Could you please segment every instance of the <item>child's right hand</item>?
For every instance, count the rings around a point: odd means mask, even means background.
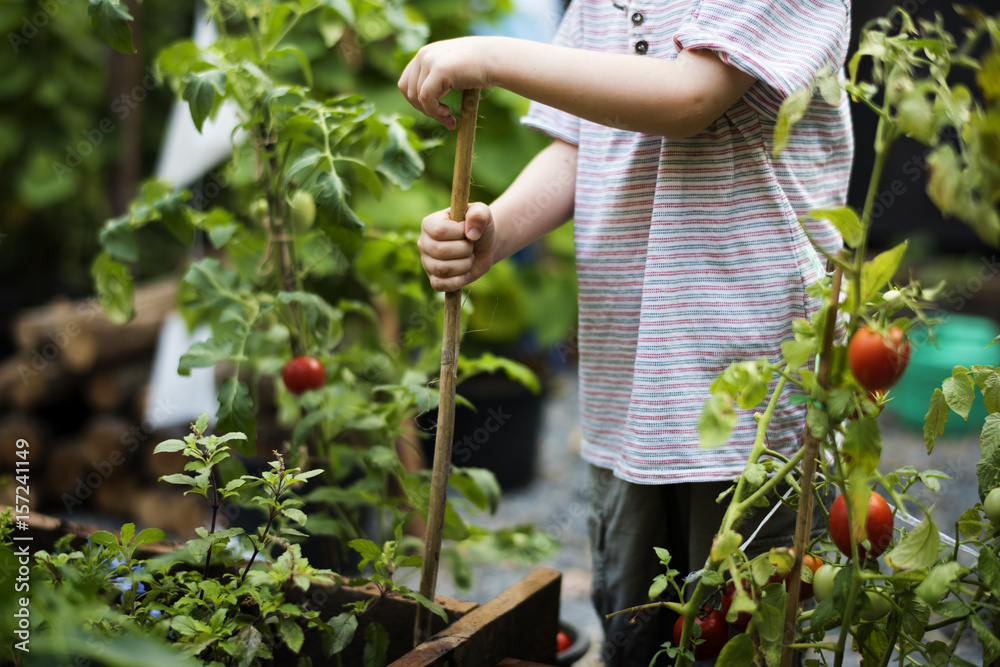
[[[491,210],[484,203],[474,203],[469,205],[465,221],[457,222],[450,219],[448,210],[436,212],[424,218],[418,243],[422,265],[429,278],[433,289],[444,292],[455,291],[472,282],[487,272],[493,263],[495,244],[495,227]]]

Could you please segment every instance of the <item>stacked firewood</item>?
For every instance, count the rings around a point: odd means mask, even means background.
[[[204,501],[196,495],[183,496],[180,490],[157,481],[160,476],[181,471],[184,463],[175,456],[151,454],[156,444],[166,438],[184,436],[184,432],[166,432],[146,416],[146,398],[160,329],[175,303],[177,280],[164,280],[135,289],[136,316],[126,325],[115,325],[106,318],[97,298],[74,302],[62,300],[19,313],[11,327],[19,352],[0,363],[0,504],[12,504],[17,439],[30,443],[30,509],[72,519],[105,515],[109,521],[132,521],[145,526],[156,526],[177,537],[187,537],[204,522]]]

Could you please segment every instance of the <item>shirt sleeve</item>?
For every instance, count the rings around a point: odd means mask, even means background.
[[[573,115],[543,104],[532,102],[527,115],[520,120],[525,126],[555,138],[561,139],[575,145],[579,144],[580,119]],[[552,43],[559,46],[581,48],[583,31],[581,1],[573,0],[563,17]]]
[[[849,36],[849,11],[845,0],[700,0],[694,4],[673,38],[678,49],[709,49],[717,53],[724,62],[753,76],[785,98],[797,89],[810,86],[824,66],[836,72],[843,67]]]

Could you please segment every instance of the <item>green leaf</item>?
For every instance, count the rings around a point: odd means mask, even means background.
[[[424,161],[411,143],[411,131],[402,125],[399,119],[393,118],[387,121],[389,144],[377,169],[378,172],[383,174],[393,183],[404,189],[409,188],[418,177],[424,172]]]
[[[935,388],[934,392],[931,398],[930,406],[924,420],[923,434],[928,454],[932,451],[938,435],[943,434],[950,410],[949,409],[943,393],[940,389]]]
[[[729,639],[722,649],[715,662],[716,667],[745,667],[754,663],[754,650],[748,633],[739,633]]]
[[[459,377],[459,383],[475,375],[485,373],[494,374],[498,372],[503,372],[512,380],[516,381],[535,394],[539,394],[541,390],[541,385],[535,373],[528,367],[523,364],[510,359],[487,352],[475,358],[460,357],[457,370]]]
[[[267,59],[275,59],[287,56],[292,56],[297,60],[304,77],[307,86],[313,87],[313,78],[312,71],[309,60],[302,50],[293,46],[285,46],[285,47],[270,50],[266,55]]]
[[[262,640],[262,636],[259,630],[253,625],[248,624],[241,629],[238,634],[236,640],[236,655],[238,658],[237,667],[248,667],[253,662],[258,650],[261,646]]]
[[[197,482],[194,477],[182,474],[183,473],[176,473],[163,476],[158,479],[160,481],[172,484],[191,486],[197,486]]]
[[[197,129],[201,132],[205,121],[212,111],[217,97],[224,97],[226,90],[227,76],[225,71],[217,69],[203,72],[193,72],[184,77],[182,81],[185,85],[182,95],[183,99],[189,103],[192,119]]]
[[[331,171],[320,173],[317,177],[313,194],[317,207],[317,225],[348,259],[352,259],[362,244],[364,224],[349,206],[343,182],[331,167]]]
[[[449,619],[446,612],[442,606],[435,602],[430,600],[418,592],[406,589],[405,596],[415,600],[430,611],[438,616],[447,623]]]
[[[782,640],[783,634],[787,595],[783,583],[766,585],[762,592],[762,596],[757,614],[754,618],[757,629],[762,639],[772,643]]]
[[[304,633],[302,628],[296,621],[294,617],[284,617],[280,622],[278,628],[279,634],[284,643],[293,653],[298,654],[304,642]]]
[[[940,540],[937,528],[928,514],[913,530],[909,531],[897,545],[884,555],[885,562],[891,567],[901,570],[916,570],[931,567],[938,559],[938,551],[940,544]]]
[[[120,545],[119,539],[113,534],[108,531],[103,530],[99,530],[92,533],[89,538],[91,542],[114,549],[118,549]]]
[[[996,413],[1000,412],[1000,371],[995,371],[988,375],[982,384],[982,390],[985,406],[988,413]]]
[[[217,415],[217,428],[221,431],[238,431],[246,434],[247,439],[243,441],[236,441],[236,448],[241,454],[249,456],[255,452],[256,428],[252,402],[247,385],[234,377],[228,377],[223,380],[218,396],[219,404]]]
[[[794,369],[802,366],[806,364],[814,353],[816,348],[815,341],[801,341],[791,340],[786,341],[781,344],[782,355],[788,365]]]
[[[284,292],[278,294],[278,301],[285,304],[299,304],[301,312],[305,319],[305,323],[318,347],[325,350],[334,349],[341,341],[343,337],[343,326],[344,312],[327,302],[322,296],[308,292]]]
[[[133,232],[129,215],[123,215],[107,221],[99,234],[99,241],[101,245],[113,258],[126,262],[139,262],[140,254],[139,244]]]
[[[840,231],[846,245],[852,248],[856,247],[864,238],[864,230],[857,214],[852,208],[846,206],[832,209],[816,209],[809,212],[810,216],[817,219],[827,219]]]
[[[364,667],[383,667],[387,662],[387,654],[389,643],[389,636],[387,631],[384,626],[376,622],[372,622],[366,629],[364,634],[365,644],[363,655]]]
[[[960,577],[968,573],[968,569],[956,562],[950,561],[932,568],[925,579],[915,589],[915,594],[932,607],[937,604],[949,589],[950,585]]]
[[[737,551],[743,540],[741,535],[735,531],[729,530],[722,534],[718,534],[714,537],[710,552],[710,561],[713,563],[722,563],[731,555]]]
[[[299,525],[304,525],[307,520],[306,514],[301,510],[294,508],[286,508],[282,510],[282,514],[290,520]]]
[[[655,577],[648,591],[648,599],[651,601],[655,601],[667,588],[669,584],[669,580],[666,575],[660,574]]]
[[[990,591],[995,597],[1000,596],[1000,560],[998,560],[997,554],[990,548],[980,548],[977,564],[979,574],[988,586]]]
[[[95,285],[100,302],[109,321],[119,325],[129,322],[134,315],[134,287],[132,277],[128,269],[112,259],[108,252],[101,252],[95,259],[91,268],[91,274],[95,281]]]
[[[977,463],[977,474],[981,499],[992,489],[1000,485],[1000,413],[994,413],[987,416],[980,437],[980,459]]]
[[[1000,657],[1000,641],[980,617],[975,614],[968,616],[983,648],[983,665],[993,665]]]
[[[979,512],[974,508],[968,508],[961,514],[957,523],[959,532],[962,538],[966,540],[979,540],[981,536],[983,529]]]
[[[926,627],[930,619],[931,609],[921,598],[909,596],[905,598],[902,604],[902,613],[900,621],[903,629],[909,637],[920,640],[926,631]]]
[[[136,545],[149,544],[161,541],[167,538],[165,534],[162,530],[156,528],[148,528],[141,531],[135,538],[134,544]]]
[[[882,449],[882,441],[880,428],[877,419],[873,417],[862,417],[862,418],[850,421],[846,429],[842,449],[844,454],[851,456],[851,465],[861,467],[869,473],[874,472],[880,461]]]
[[[952,372],[952,377],[943,382],[942,389],[945,399],[950,409],[956,412],[966,421],[975,399],[975,385],[966,368],[958,365]]]
[[[888,283],[896,273],[908,246],[908,242],[904,242],[891,249],[881,253],[872,260],[864,264],[862,272],[862,300],[865,304]]]
[[[826,411],[818,407],[814,403],[810,403],[807,408],[806,423],[812,434],[816,439],[821,440],[825,438],[830,429],[830,423],[829,416]]]
[[[128,22],[133,20],[123,0],[88,0],[88,14],[90,18],[92,28],[97,30],[102,39],[119,52],[127,54],[135,53],[135,49],[132,43],[132,33]]]
[[[794,91],[784,99],[780,107],[777,121],[774,132],[772,155],[776,156],[787,146],[792,127],[803,117],[812,100],[812,88],[801,88]]]
[[[724,393],[712,395],[706,403],[699,418],[698,429],[701,447],[716,447],[727,441],[738,419],[733,403],[733,399],[731,395]]]
[[[234,350],[232,341],[221,341],[213,337],[207,340],[193,343],[180,358],[177,371],[179,375],[186,376],[190,375],[190,371],[195,368],[208,367],[214,366],[219,361],[232,359]]]
[[[154,454],[161,453],[182,451],[188,446],[183,440],[171,439],[159,443],[154,449]]]
[[[491,514],[495,513],[499,505],[501,494],[501,488],[494,473],[490,470],[479,468],[455,468],[449,478],[449,486],[457,490],[476,507],[480,509],[488,509]]]
[[[347,611],[331,619],[328,623],[332,632],[328,635],[324,635],[323,642],[324,655],[329,659],[334,655],[344,650],[352,641],[358,624],[357,617]]]

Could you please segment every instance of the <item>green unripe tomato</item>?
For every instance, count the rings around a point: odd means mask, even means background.
[[[859,613],[860,619],[868,621],[873,621],[878,620],[886,616],[889,612],[891,608],[891,603],[881,594],[871,591],[865,591],[867,598],[871,604],[871,608],[867,609],[863,608]]]
[[[259,226],[264,226],[269,213],[267,200],[261,197],[254,200],[249,207],[249,218]]]
[[[813,575],[813,593],[817,601],[822,601],[832,595],[834,588],[834,582],[839,569],[828,563],[820,566]]]
[[[984,501],[983,506],[985,514],[993,524],[1000,525],[1000,486],[991,490]]]
[[[292,197],[289,207],[289,212],[290,220],[294,228],[298,231],[305,231],[311,228],[314,223],[316,215],[316,204],[311,194],[304,190],[297,190]]]

